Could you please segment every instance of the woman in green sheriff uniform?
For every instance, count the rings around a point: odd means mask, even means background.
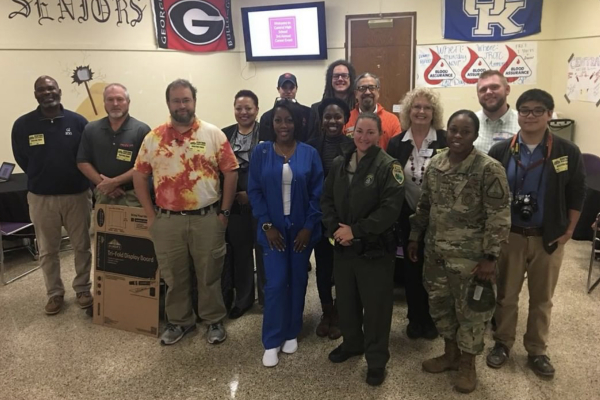
[[[327,177],[321,203],[323,214],[323,222],[329,236],[335,244],[334,261],[334,277],[343,343],[329,354],[330,362],[339,363],[364,353],[368,364],[367,383],[371,385],[379,385],[385,380],[385,367],[389,357],[388,346],[392,315],[394,262],[396,242],[393,226],[400,213],[404,198],[404,176],[402,168],[394,158],[377,146],[382,131],[380,118],[371,113],[362,113],[358,118],[354,134],[354,142],[344,149],[343,155],[336,158]]]

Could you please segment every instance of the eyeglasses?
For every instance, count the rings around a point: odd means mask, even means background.
[[[373,85],[362,85],[364,86],[359,86],[355,89],[358,91],[362,93],[366,92],[368,90],[372,92],[373,92],[379,89],[379,86]]]
[[[193,101],[193,99],[189,98],[185,98],[183,99],[174,99],[170,100],[171,103],[177,105],[187,105]]]
[[[526,117],[530,115],[531,113],[535,117],[539,117],[545,114],[548,110],[544,108],[540,107],[539,107],[532,109],[522,108],[518,110],[518,114],[522,117]]]
[[[345,80],[349,79],[349,76],[351,76],[347,73],[340,73],[338,74],[333,74],[332,76],[334,80],[340,79],[340,78]]]
[[[433,111],[433,107],[429,106],[413,105],[412,108],[415,111],[420,111],[422,110],[426,112],[431,112]]]

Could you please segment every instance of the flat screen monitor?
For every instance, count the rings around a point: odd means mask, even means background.
[[[297,60],[312,60],[327,59],[327,47],[325,13],[325,2],[312,2],[306,3],[241,8],[242,20],[247,61],[274,61]]]

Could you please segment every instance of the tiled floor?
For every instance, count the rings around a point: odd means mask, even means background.
[[[453,373],[430,375],[422,372],[420,364],[423,359],[439,354],[443,347],[442,339],[410,341],[404,333],[406,308],[400,290],[397,295],[391,338],[391,358],[386,382],[379,388],[369,387],[364,381],[366,370],[364,359],[353,359],[341,365],[334,365],[327,360],[327,354],[339,343],[317,337],[314,332],[320,313],[313,271],[311,275],[305,314],[305,326],[299,342],[299,351],[293,355],[282,355],[278,366],[269,370],[261,365],[262,349],[260,338],[262,317],[257,306],[239,320],[225,322],[229,336],[225,343],[215,346],[206,343],[203,329],[174,346],[162,348],[155,339],[92,324],[90,318],[74,304],[74,295],[70,289],[66,297],[66,308],[59,315],[48,317],[42,311],[46,301],[41,270],[7,286],[0,286],[0,399],[111,399],[405,399],[449,399],[470,397],[476,399],[600,399],[600,288],[590,295],[585,292],[589,246],[588,242],[572,242],[568,244],[554,303],[550,355],[557,370],[555,380],[541,381],[526,366],[526,354],[520,342],[515,347],[508,365],[499,371],[488,369],[482,356],[478,358],[479,387],[472,395],[461,395],[453,391],[451,385]],[[72,255],[65,251],[61,256],[66,287],[73,276]],[[31,263],[30,258],[24,255],[8,257],[11,266]],[[518,337],[522,335],[526,316],[523,312],[519,318]],[[526,289],[520,301],[523,308],[527,303]]]

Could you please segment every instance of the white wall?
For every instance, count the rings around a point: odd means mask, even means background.
[[[326,66],[332,61],[345,57],[345,15],[402,12],[417,12],[417,45],[450,43],[441,37],[441,0],[384,0],[368,2],[361,0],[326,0],[329,60],[321,61],[246,63],[244,51],[240,7],[300,2],[292,0],[232,0],[236,47],[234,51],[206,54],[198,54],[160,50],[156,49],[150,0],[132,0],[142,7],[146,6],[144,18],[135,28],[124,25],[117,27],[114,15],[108,23],[102,24],[91,21],[82,24],[72,21],[44,21],[40,26],[34,17],[9,19],[8,14],[20,8],[15,2],[0,1],[0,70],[7,100],[0,116],[0,160],[12,160],[10,132],[14,119],[38,106],[33,95],[33,82],[39,75],[48,74],[57,79],[63,91],[63,105],[90,117],[91,109],[85,87],[70,83],[73,69],[80,65],[89,65],[96,74],[91,92],[101,110],[101,91],[104,84],[117,81],[129,87],[132,99],[131,114],[153,126],[163,122],[168,114],[164,99],[164,89],[169,82],[180,77],[190,79],[199,89],[197,115],[222,127],[233,123],[232,98],[239,89],[252,89],[260,98],[262,112],[267,111],[277,94],[275,89],[277,77],[284,72],[295,72],[299,82],[298,101],[307,105],[319,100],[322,94]],[[584,103],[567,105],[560,102],[562,64],[556,64],[557,56],[561,61],[574,43],[583,50],[599,49],[598,27],[592,23],[600,8],[600,2],[595,0],[544,0],[542,33],[523,39],[538,41],[538,87],[550,90],[557,99],[559,110],[580,120],[577,141],[591,144],[582,128],[591,125],[589,105]],[[446,116],[460,108],[479,109],[474,87],[441,89]],[[518,95],[531,87],[514,85],[510,100],[513,105]],[[56,1],[45,2],[55,18],[59,16]],[[595,35],[595,39],[575,39],[553,41],[557,38],[574,38],[583,35]],[[577,21],[582,18],[589,27],[584,27]],[[115,0],[108,0],[113,8]],[[561,22],[568,17],[568,25]]]

